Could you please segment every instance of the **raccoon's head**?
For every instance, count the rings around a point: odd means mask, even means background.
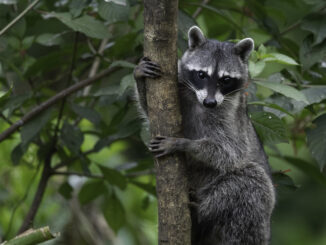
[[[237,43],[225,42],[220,42],[216,40],[210,40],[205,38],[200,28],[193,26],[188,30],[188,42],[189,48],[184,54],[179,64],[180,82],[193,91],[194,91],[197,97],[198,101],[206,107],[213,108],[222,104],[225,98],[233,95],[242,88],[248,79],[248,59],[250,54],[254,47],[254,41],[250,38],[245,38]]]

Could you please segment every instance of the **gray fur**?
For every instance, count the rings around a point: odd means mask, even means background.
[[[248,80],[248,68],[247,61],[253,46],[253,40],[245,39],[236,44],[232,43],[206,39],[198,27],[194,27],[189,30],[189,48],[185,53],[179,63],[179,76],[181,109],[183,120],[184,138],[175,138],[160,136],[153,139],[150,144],[150,150],[158,157],[177,151],[182,151],[186,153],[187,165],[190,187],[190,199],[193,204],[191,209],[192,221],[192,245],[269,245],[270,233],[270,219],[275,201],[274,190],[270,175],[270,170],[266,155],[247,114],[245,95],[243,91],[243,86]],[[135,72],[135,76],[138,86],[139,97],[142,107],[146,110],[143,78],[149,74],[141,75],[144,65],[139,65]],[[239,89],[234,89],[230,92],[223,92],[221,82],[225,77],[237,79],[237,86],[241,85]],[[195,82],[189,74],[197,74],[202,71],[209,75],[200,95],[197,87],[202,85]],[[207,109],[204,105],[203,95],[214,101],[218,93],[224,99],[213,107]]]

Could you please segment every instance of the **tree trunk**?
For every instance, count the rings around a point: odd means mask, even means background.
[[[157,135],[181,137],[181,117],[179,103],[179,97],[177,87],[177,24],[178,0],[144,0],[144,55],[159,64],[163,72],[163,76],[159,79],[152,80],[147,78],[146,85],[146,92],[147,96],[148,112],[152,137]],[[185,163],[182,155],[178,154],[172,154],[155,160],[156,169],[159,222],[159,244],[182,245],[191,245],[191,223],[189,207],[188,188],[185,170]]]

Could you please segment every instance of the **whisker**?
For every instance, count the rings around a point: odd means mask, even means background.
[[[246,87],[242,87],[238,89],[237,89],[226,94],[224,96],[230,95],[241,90],[244,90],[245,88]]]

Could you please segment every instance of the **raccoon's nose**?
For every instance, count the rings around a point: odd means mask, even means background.
[[[217,104],[216,100],[213,98],[205,98],[203,102],[203,105],[206,107],[210,108],[214,108]]]

